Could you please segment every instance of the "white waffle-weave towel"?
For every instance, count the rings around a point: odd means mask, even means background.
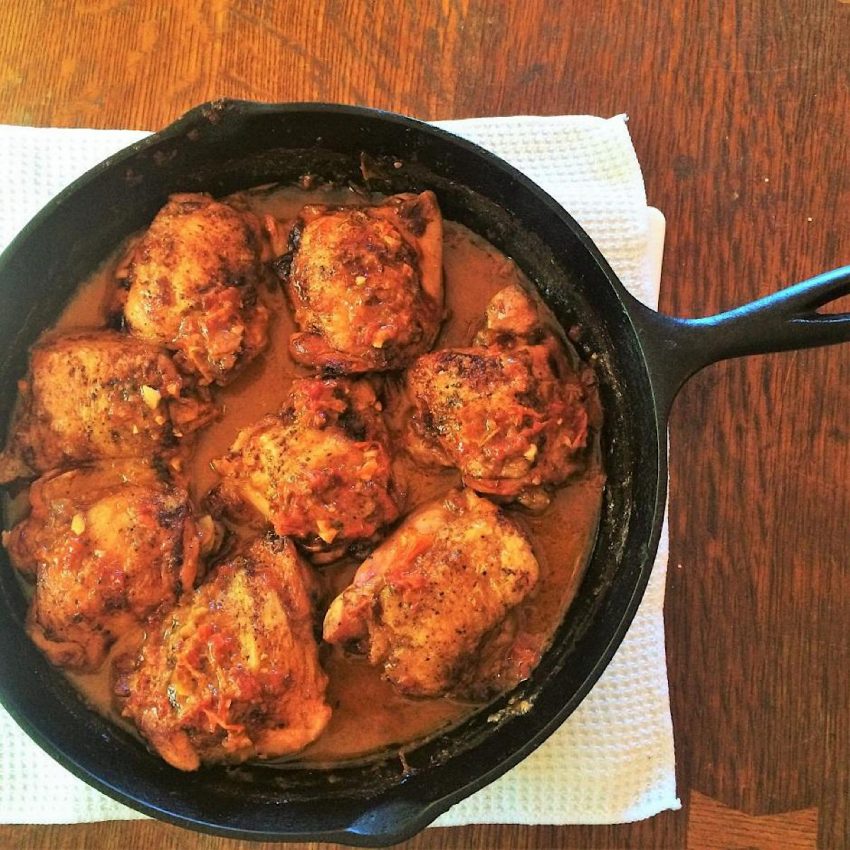
[[[583,704],[545,744],[503,777],[452,808],[435,823],[442,826],[476,823],[568,824],[628,822],[680,807],[676,794],[673,743],[664,648],[663,607],[668,544],[665,528],[653,574],[636,618],[610,666]],[[441,127],[480,144],[509,161],[554,196],[583,225],[626,286],[645,303],[657,305],[661,242],[652,227],[641,172],[623,116],[607,119],[586,116],[516,117],[438,122]],[[0,126],[0,248],[4,247],[33,214],[74,178],[112,153],[147,135],[141,132],[50,129]],[[82,783],[41,751],[0,707],[0,823],[67,823],[144,817]]]

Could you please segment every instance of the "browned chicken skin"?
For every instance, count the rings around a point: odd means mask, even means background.
[[[126,289],[121,298],[126,326],[133,335],[173,349],[177,364],[186,371],[197,375],[201,384],[224,384],[266,347],[269,310],[259,299],[264,249],[260,223],[254,214],[216,200],[205,194],[172,195],[133,250],[118,280]]]
[[[334,207],[314,205],[304,207],[290,234],[290,252],[278,263],[300,331],[291,337],[290,348],[293,358],[306,365],[341,373],[391,370],[403,367],[432,346],[443,317],[442,253],[442,218],[433,192],[425,192],[420,195],[396,195],[379,205]]]
[[[502,627],[510,612],[532,592],[538,579],[538,564],[525,533],[492,503],[467,489],[450,491],[444,498],[417,510],[359,567],[351,585],[332,602],[324,621],[324,639],[334,644],[353,645],[368,654],[371,663],[383,665],[385,675],[404,695],[434,697],[449,694],[464,695],[481,690],[481,650]],[[488,656],[485,668],[498,668]],[[503,657],[511,647],[504,646]]]
[[[176,451],[178,440],[213,419],[216,411],[205,392],[193,390],[185,378],[180,375],[167,352],[158,346],[111,331],[93,331],[53,337],[39,343],[32,351],[29,375],[20,385],[20,405],[6,451],[0,457],[0,483],[65,466],[100,458],[142,456],[168,456]]]
[[[373,387],[367,380],[334,379],[296,379],[280,413],[268,416],[242,430],[227,455],[211,462],[223,479],[210,497],[209,503],[229,514],[244,518],[245,508],[269,522],[278,535],[294,537],[319,560],[330,560],[345,553],[351,544],[370,540],[399,515],[398,498],[392,476],[387,434]]]
[[[289,540],[256,540],[245,553],[219,565],[205,583],[173,609],[149,635],[138,660],[117,678],[116,691],[123,712],[166,761],[181,770],[194,770],[204,762],[238,762],[253,757],[276,757],[298,752],[320,735],[332,712],[324,699],[327,679],[320,666],[313,630],[310,575]]]
[[[487,309],[487,325],[471,347],[441,350],[421,356],[406,373],[406,389],[412,411],[406,433],[408,451],[417,459],[427,463],[458,467],[466,486],[505,500],[515,500],[537,510],[549,503],[550,491],[581,467],[588,434],[588,418],[585,387],[569,363],[561,342],[544,326],[534,304],[519,286],[511,286],[496,294]]]
[[[34,482],[30,490],[31,514],[2,537],[14,566],[37,582],[28,618],[28,633],[55,665],[81,671],[95,670],[102,664],[111,645],[126,631],[177,600],[181,593],[190,590],[198,572],[200,551],[211,539],[212,523],[196,523],[186,491],[161,481],[157,472],[143,461],[108,461],[48,475]]]

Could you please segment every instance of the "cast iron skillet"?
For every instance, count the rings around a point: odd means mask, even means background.
[[[835,343],[850,339],[850,316],[821,316],[816,309],[850,290],[850,267],[836,270],[736,310],[706,319],[676,320],[650,311],[628,294],[586,234],[552,198],[511,167],[481,148],[408,118],[361,108],[319,104],[265,105],[224,100],[196,108],[167,129],[123,151],[89,172],[54,200],[25,228],[0,259],[0,401],[6,421],[31,343],[55,319],[77,284],[128,234],[146,226],[171,192],[204,190],[217,195],[273,181],[292,182],[305,173],[354,183],[389,192],[435,189],[445,216],[469,226],[518,262],[565,328],[579,327],[581,352],[595,361],[605,413],[602,443],[608,479],[597,542],[579,593],[550,650],[526,683],[458,728],[404,754],[408,769],[395,752],[370,763],[320,770],[257,764],[180,773],[149,753],[138,741],[85,708],[68,684],[46,662],[24,634],[25,603],[3,552],[0,580],[0,700],[35,741],[72,772],[105,793],[145,813],[187,827],[231,837],[268,840],[331,841],[359,845],[387,845],[411,836],[456,802],[498,777],[541,743],[578,705],[606,667],[632,620],[648,579],[660,532],[666,489],[666,417],[677,389],[697,369],[726,357]]]

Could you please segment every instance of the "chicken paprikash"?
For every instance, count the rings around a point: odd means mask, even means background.
[[[336,560],[355,544],[367,544],[399,515],[399,498],[392,474],[388,436],[374,388],[367,380],[331,379],[296,379],[281,409],[240,431],[228,454],[211,462],[222,480],[207,502],[225,513],[251,521],[251,512],[270,523],[276,534],[294,538],[319,561]]]
[[[210,548],[215,536],[210,518],[198,520],[185,489],[162,480],[162,474],[142,460],[112,460],[48,474],[36,481],[29,490],[31,513],[4,536],[3,542],[16,569],[36,583],[26,626],[31,637],[55,665],[88,672],[101,666],[111,645],[128,630],[173,605],[183,593],[191,591],[201,568],[201,552]]]
[[[384,675],[405,694],[420,697],[464,693],[471,679],[477,689],[483,686],[475,672],[486,640],[536,587],[540,569],[529,540],[520,528],[491,502],[466,489],[450,491],[444,498],[421,507],[359,567],[350,586],[331,603],[324,620],[323,636],[329,643],[348,644],[367,654],[371,663],[383,665]]]
[[[407,372],[407,388],[412,408],[406,436],[408,451],[424,461],[458,468],[467,487],[503,500],[514,500],[536,510],[547,506],[553,487],[562,483],[582,465],[589,432],[585,389],[580,376],[569,364],[562,345],[541,320],[538,309],[524,290],[515,285],[498,292],[487,307],[487,323],[471,347],[443,349],[421,356]]]
[[[302,209],[290,232],[290,250],[277,265],[290,299],[299,331],[290,338],[290,352],[298,363],[342,373],[382,371],[402,368],[434,343],[443,315],[442,246],[442,218],[433,192],[417,195],[399,195],[373,206],[340,206],[308,205]]]
[[[185,194],[172,196],[133,248],[119,277],[123,290],[116,299],[130,334],[173,350],[182,369],[196,376],[201,384],[225,384],[267,345],[268,308],[260,300],[262,259],[271,250],[264,246],[264,237],[259,220],[251,211],[217,201],[205,194]]]
[[[95,331],[50,337],[33,348],[28,376],[20,382],[19,409],[6,450],[0,457],[0,483],[54,469],[105,458],[141,456],[172,457],[189,435],[215,418],[216,410],[205,391],[194,386],[191,378],[181,375],[165,348],[111,331]]]
[[[35,345],[0,462],[0,482],[11,482],[3,543],[29,597],[28,633],[53,665],[62,668],[87,699],[181,771],[221,762],[297,757],[314,765],[360,758],[435,735],[529,677],[564,615],[593,541],[603,480],[594,446],[600,422],[592,374],[577,358],[514,264],[484,240],[443,217],[433,192],[386,197],[321,185],[253,189],[220,200],[204,194],[173,195],[144,232],[130,238],[82,290],[61,322]]]
[[[257,539],[241,554],[219,565],[201,586],[152,625],[140,655],[118,660],[116,691],[123,716],[132,720],[143,735],[168,763],[184,770],[194,770],[204,761],[240,762],[254,756],[275,757],[296,753],[320,735],[332,713],[324,698],[327,680],[319,662],[314,630],[313,590],[315,581],[289,539]]]

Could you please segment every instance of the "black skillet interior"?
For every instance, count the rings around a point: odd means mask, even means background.
[[[357,184],[388,192],[435,189],[445,216],[465,224],[518,262],[565,328],[581,327],[580,351],[596,365],[605,413],[603,448],[608,482],[598,539],[580,592],[553,645],[527,683],[456,729],[406,753],[407,771],[395,754],[366,765],[319,770],[253,764],[231,769],[210,768],[185,776],[147,752],[137,741],[87,709],[23,634],[24,601],[3,552],[0,574],[0,699],[29,734],[60,762],[99,789],[147,813],[192,828],[248,839],[327,840],[369,845],[394,843],[417,832],[453,803],[496,778],[545,739],[576,707],[605,668],[631,621],[647,581],[659,533],[666,480],[664,436],[639,338],[630,318],[631,301],[586,235],[553,200],[519,173],[482,149],[407,118],[365,109],[309,104],[278,106],[221,101],[195,109],[165,131],[122,152],[83,177],[45,208],[0,258],[0,404],[5,422],[26,364],[27,349],[57,315],[78,284],[128,234],[145,226],[172,191],[207,191],[217,195],[269,182],[291,183],[306,173]]]

